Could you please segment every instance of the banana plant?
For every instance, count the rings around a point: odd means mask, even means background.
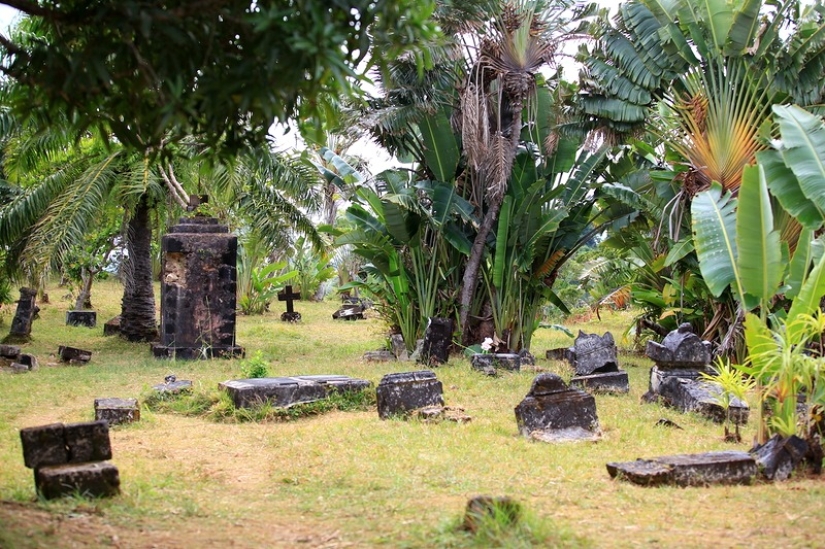
[[[367,187],[358,188],[353,205],[347,210],[347,217],[355,228],[336,237],[336,246],[351,245],[354,253],[369,261],[363,268],[366,277],[348,285],[369,291],[378,301],[377,305],[391,325],[400,330],[408,347],[412,349],[417,339],[423,334],[428,318],[435,316],[453,317],[455,313],[455,291],[460,280],[461,257],[469,253],[470,243],[459,222],[472,218],[472,206],[459,195],[453,185],[439,181],[415,180],[409,171],[389,170],[377,176],[378,190]]]

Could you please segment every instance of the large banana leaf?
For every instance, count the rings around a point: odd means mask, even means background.
[[[773,111],[778,122],[782,139],[781,152],[786,165],[791,169],[796,176],[803,194],[810,200],[815,203],[818,210],[825,211],[825,166],[825,125],[820,118],[796,106],[773,105]]]
[[[692,203],[691,210],[695,245],[701,271],[708,288],[714,296],[719,297],[730,285],[735,293],[742,301],[742,285],[737,266],[736,221],[736,201],[729,192],[723,194],[721,185],[714,183],[711,188],[696,195]]]
[[[811,242],[813,235],[811,229],[803,228],[800,234],[795,251],[790,263],[788,275],[785,280],[786,288],[784,292],[785,297],[789,299],[794,299],[798,294],[801,288],[803,282],[813,261],[813,249]]]
[[[822,256],[806,279],[799,293],[794,300],[787,316],[787,327],[790,337],[796,335],[791,333],[795,326],[799,326],[799,323],[794,323],[793,320],[803,314],[813,314],[819,307],[821,298],[825,295],[825,256]]]
[[[737,265],[741,276],[742,292],[758,298],[763,305],[776,294],[784,274],[784,268],[779,231],[775,230],[770,198],[764,173],[758,166],[749,166],[744,169],[739,193],[738,204],[739,211],[736,217],[736,241],[738,250]]]
[[[437,179],[446,182],[452,182],[455,178],[456,170],[460,157],[460,153],[457,141],[448,118],[444,111],[440,110],[435,114],[425,117],[420,123],[421,136],[424,143],[424,156],[428,167]]]
[[[783,208],[805,227],[812,230],[820,228],[825,220],[825,212],[813,201],[804,194],[797,178],[793,171],[786,165],[780,153],[774,150],[768,150],[757,153],[758,162],[764,172],[770,191],[779,201]]]

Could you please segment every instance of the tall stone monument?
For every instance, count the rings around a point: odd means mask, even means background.
[[[243,356],[244,350],[235,342],[237,261],[237,237],[229,233],[227,226],[219,224],[217,219],[204,217],[182,218],[162,239],[161,313],[161,343],[153,345],[154,356],[161,358],[199,359],[218,357]]]

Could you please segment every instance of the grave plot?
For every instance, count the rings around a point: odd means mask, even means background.
[[[601,435],[594,396],[577,389],[568,387],[558,374],[545,373],[536,376],[526,397],[514,408],[519,431],[524,437],[547,442],[558,442],[584,440],[597,441]]]
[[[369,381],[342,375],[306,375],[302,376],[262,378],[257,378],[225,381],[219,384],[219,388],[229,394],[236,408],[248,408],[259,406],[263,403],[268,403],[275,407],[285,407],[322,400],[326,398],[333,393],[361,392],[367,389],[372,385]]]

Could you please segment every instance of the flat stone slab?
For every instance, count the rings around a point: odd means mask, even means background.
[[[163,394],[178,394],[184,392],[192,391],[193,383],[191,380],[177,380],[153,386],[153,390]]]
[[[686,454],[666,456],[650,459],[641,459],[629,462],[608,463],[606,467],[610,476],[644,486],[654,486],[665,485],[688,486],[727,485],[751,484],[756,476],[757,468],[756,460],[749,453],[738,451],[722,451],[697,454]]]
[[[537,440],[552,442],[584,440],[597,440],[601,434],[597,416],[595,400],[593,396],[578,389],[568,387],[558,375],[550,373],[537,375],[528,394],[515,408],[516,419],[519,431],[522,435]]]
[[[103,420],[108,422],[109,425],[113,425],[127,423],[131,423],[140,420],[140,410],[137,399],[131,398],[127,399],[115,398],[100,398],[94,400],[95,418],[98,421]]]
[[[363,354],[362,359],[367,362],[393,362],[397,360],[396,355],[392,351],[386,350],[377,350],[373,351],[368,351]]]
[[[38,492],[44,499],[54,499],[66,496],[79,495],[85,497],[108,497],[117,495],[120,491],[120,481],[118,469],[109,462],[94,462],[89,463],[50,465],[40,467],[35,470],[35,484]]]
[[[614,372],[596,373],[590,375],[578,376],[573,377],[570,381],[570,386],[581,389],[591,391],[595,393],[624,394],[629,393],[629,381],[627,372],[622,370]]]
[[[718,384],[706,381],[698,381],[676,377],[668,377],[659,388],[659,394],[664,405],[685,412],[695,412],[717,423],[724,423],[728,415],[733,423],[743,425],[747,423],[749,412],[749,404],[733,397],[727,413],[718,401],[723,391]]]
[[[359,392],[365,390],[372,385],[369,381],[341,375],[306,375],[302,376],[263,378],[256,378],[227,381],[219,384],[219,388],[229,394],[237,408],[247,408],[257,406],[267,402],[276,407],[287,407],[297,404],[312,402],[324,399],[334,392]]]
[[[61,361],[76,365],[82,365],[88,363],[91,359],[93,352],[68,346],[61,346],[58,347],[58,355]]]
[[[442,383],[436,377],[435,372],[425,370],[422,371],[395,373],[384,375],[376,389],[378,414],[381,419],[387,419],[394,416],[403,416],[414,410],[431,406],[444,406]]]
[[[520,371],[522,362],[522,358],[519,354],[505,353],[478,353],[471,356],[471,364],[474,369],[482,372],[488,375],[495,376],[499,369],[510,371]]]

